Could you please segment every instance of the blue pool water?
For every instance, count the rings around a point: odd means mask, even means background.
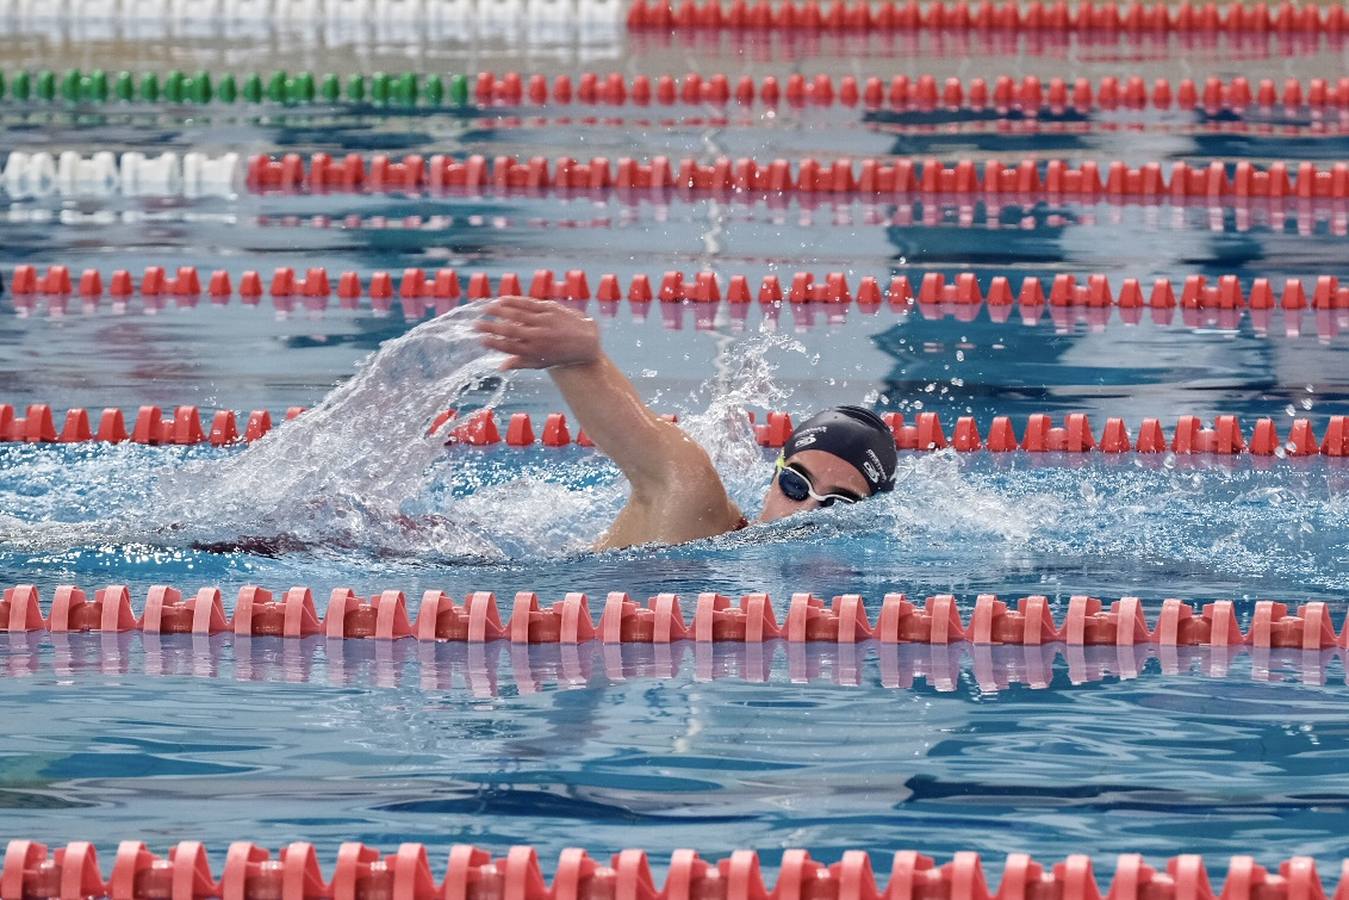
[[[846,849],[1029,852],[1048,862],[1081,851],[1107,867],[1115,853],[1314,856],[1326,874],[1349,851],[1342,654],[1089,651],[908,647],[568,648],[97,636],[0,635],[0,836],[94,840],[107,859],[120,839],[205,839],[218,865],[228,840],[315,841],[328,865],[342,840],[431,846],[536,844],[546,862],[572,844],[598,855],[640,845],[658,861],[689,845],[712,857],[753,846],[770,866],[790,846],[832,862]],[[956,593],[967,617],[977,593],[1048,595],[1060,621],[1071,595],[1141,596],[1151,618],[1165,598],[1234,599],[1244,622],[1257,600],[1324,601],[1343,623],[1349,567],[1349,471],[1339,461],[1159,456],[904,455],[901,487],[881,501],[687,546],[592,555],[585,549],[623,501],[615,471],[590,450],[490,448],[406,455],[424,425],[413,415],[443,361],[400,365],[350,428],[318,429],[252,450],[0,444],[0,585],[129,584],[138,609],[150,584],[221,585],[229,606],[240,586],[382,589],[466,591],[588,593],[595,614],[607,592],[770,592],[781,620],[791,592],[863,593],[873,620],[885,592]],[[1343,275],[1347,212],[1334,204],[1243,210],[1079,203],[900,205],[851,200],[773,205],[699,199],[629,205],[617,198],[244,196],[227,199],[0,198],[0,272],[24,262],[138,271],[151,264],[268,271],[277,266],[401,271],[406,265],[528,275],[540,267],[633,275],[711,269],[721,275],[845,271],[851,278],[973,270],[987,278],[1102,272],[1114,279],[1236,274],[1244,280]],[[1094,421],[1224,414],[1315,422],[1346,412],[1345,313],[1153,317],[994,319],[985,307],[972,321],[920,311],[665,307],[601,309],[604,344],[658,410],[674,412],[712,451],[737,501],[755,513],[772,469],[739,418],[740,407],[804,412],[841,401],[955,417],[1088,412]],[[1074,161],[1342,160],[1348,147],[1339,118],[1253,112],[1243,133],[1196,113],[1099,112],[1064,130],[1001,127],[984,115],[697,108],[532,114],[310,110],[36,109],[0,103],[0,149],[429,152],[570,155],[1061,157]],[[420,310],[260,305],[25,301],[0,294],[0,403],[133,408],[146,403],[241,409],[315,406],[369,354],[431,317]],[[851,72],[837,41],[763,46],[618,38],[592,45],[329,43],[155,37],[115,42],[31,34],[0,54],[4,65],[212,65],[630,71]],[[1343,47],[1288,48],[1273,39],[1179,49],[1173,42],[983,45],[973,39],[916,45],[877,39],[846,44],[862,74],[1057,75],[1336,76]],[[530,372],[477,385],[464,402],[541,415],[561,407],[547,378]],[[282,553],[208,552],[198,546],[285,534],[304,545]]]

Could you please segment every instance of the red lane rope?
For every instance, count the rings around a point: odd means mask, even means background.
[[[855,294],[845,272],[795,272],[785,288],[778,274],[763,275],[755,290],[747,275],[731,275],[725,283],[715,271],[696,272],[688,279],[682,271],[667,271],[655,282],[646,274],[633,275],[625,292],[616,274],[599,275],[593,297],[603,302],[677,302],[749,304],[802,303],[857,305],[865,307],[953,304],[957,306],[1030,307],[1228,310],[1349,310],[1349,285],[1341,286],[1338,276],[1317,276],[1314,282],[1291,277],[1278,284],[1265,277],[1254,277],[1245,287],[1240,276],[1189,275],[1181,282],[1159,277],[1147,288],[1136,277],[1113,280],[1102,272],[1081,276],[1061,272],[1050,280],[1025,276],[1015,292],[1010,278],[995,275],[982,285],[976,272],[962,272],[951,277],[935,272],[890,275],[885,285],[875,276],[860,277]],[[337,277],[335,294],[348,302],[366,295],[373,300],[447,301],[448,305],[509,295],[566,301],[591,300],[590,277],[584,269],[568,269],[560,279],[552,269],[536,269],[526,290],[517,273],[503,273],[494,285],[486,272],[466,273],[466,286],[458,270],[408,267],[396,283],[390,272],[374,272],[364,281],[359,272],[345,271]],[[110,272],[105,292],[114,299],[201,296],[204,279],[196,266],[179,266],[171,277],[162,266],[149,266],[138,283],[127,269]],[[16,299],[40,295],[62,297],[77,292],[69,266],[53,264],[41,272],[31,263],[15,265],[9,291]],[[326,267],[310,267],[301,277],[292,266],[275,268],[265,292],[273,298],[329,298],[335,292]],[[265,291],[261,273],[250,270],[241,274],[237,291],[243,302],[259,302]],[[212,271],[203,291],[213,298],[228,298],[236,294],[233,279],[226,269]],[[104,273],[93,268],[82,271],[78,281],[79,296],[94,299],[105,295]]]
[[[982,435],[974,416],[959,416],[949,439],[936,412],[919,412],[911,424],[898,411],[881,414],[893,434],[897,449],[922,452],[951,448],[960,452],[1099,453],[1112,455],[1121,453],[1274,457],[1293,458],[1320,455],[1330,458],[1349,458],[1349,415],[1330,415],[1319,440],[1309,418],[1293,418],[1285,439],[1273,417],[1262,417],[1255,422],[1248,439],[1238,416],[1217,414],[1209,426],[1197,415],[1180,415],[1169,439],[1158,418],[1143,418],[1135,439],[1122,417],[1109,417],[1098,438],[1086,413],[1068,413],[1058,425],[1050,414],[1028,414],[1019,438],[1010,416],[994,416]],[[216,410],[206,428],[198,406],[178,406],[168,415],[154,404],[139,407],[130,433],[121,409],[104,408],[94,427],[85,408],[70,408],[59,431],[49,404],[29,404],[24,416],[17,416],[11,404],[0,404],[0,442],[51,443],[124,442],[153,445],[226,445],[257,440],[271,431],[272,418],[266,409],[251,412],[242,431],[233,410]],[[573,437],[565,413],[548,413],[538,434],[529,413],[511,413],[503,441],[513,447],[593,445],[582,430]],[[438,415],[427,433],[444,435],[448,443],[489,447],[503,442],[495,409],[480,409],[460,419],[453,408]],[[775,449],[784,446],[794,428],[789,412],[769,411],[761,424],[749,413],[759,445]],[[290,407],[286,420],[302,415],[304,407]]]
[[[891,78],[792,74],[785,76],[732,76],[722,73],[648,76],[587,72],[575,79],[565,73],[553,76],[484,72],[478,75],[473,96],[481,106],[529,106],[571,105],[627,106],[713,104],[820,106],[859,106],[905,110],[1019,110],[1031,113],[1059,110],[1088,111],[1149,108],[1240,112],[1252,109],[1349,109],[1349,78],[1259,79],[1253,84],[1247,77],[1192,79],[1145,78],[1140,75],[1104,76],[1098,79],[1001,75],[969,78],[896,75]]]
[[[657,645],[587,643],[563,646],[557,655],[531,652],[525,645],[496,642],[468,645],[463,656],[441,657],[432,643],[399,644],[332,644],[319,635],[291,645],[281,657],[272,646],[247,640],[234,642],[230,631],[204,639],[162,642],[156,633],[122,632],[123,641],[141,640],[145,652],[139,675],[222,677],[221,664],[229,660],[237,680],[314,681],[311,664],[323,654],[329,684],[395,687],[414,678],[423,689],[452,690],[463,687],[480,696],[498,696],[501,676],[507,672],[517,693],[530,693],[551,685],[590,685],[597,673],[614,683],[640,679],[738,680],[751,683],[827,683],[861,687],[869,655],[875,658],[876,680],[882,688],[909,690],[920,680],[937,692],[956,691],[966,671],[983,692],[996,692],[1018,684],[1035,690],[1055,687],[1055,669],[1061,658],[1071,686],[1099,682],[1111,677],[1130,679],[1148,676],[1147,663],[1156,658],[1160,674],[1227,678],[1240,655],[1248,655],[1252,681],[1286,680],[1292,675],[1307,684],[1325,685],[1334,660],[1349,664],[1349,649],[1337,647],[1317,652],[1290,648],[1130,645],[1067,645],[1061,642],[1036,645],[944,644],[769,643],[713,644],[682,641]],[[68,635],[34,631],[9,637],[0,673],[13,678],[36,674],[49,665],[55,674],[68,677],[89,671],[120,675],[132,671],[124,643],[108,648],[109,635],[90,633],[87,641],[70,641]],[[775,672],[781,649],[786,669]],[[415,674],[408,671],[409,661],[418,665]]]
[[[920,608],[901,593],[886,594],[874,624],[870,621],[861,594],[839,595],[828,602],[809,593],[793,593],[785,619],[779,624],[768,594],[745,594],[737,602],[720,593],[700,593],[694,599],[663,592],[640,604],[623,591],[608,593],[598,620],[593,619],[586,593],[569,593],[551,605],[529,590],[515,594],[508,620],[501,618],[495,593],[471,591],[459,605],[444,591],[426,590],[415,619],[409,617],[404,592],[389,589],[366,600],[349,588],[333,589],[321,619],[311,589],[296,586],[278,596],[253,584],[240,589],[232,617],[225,614],[220,588],[205,586],[189,597],[171,586],[151,586],[139,617],[133,609],[127,585],[113,585],[88,594],[77,586],[57,586],[46,618],[42,614],[38,589],[33,584],[6,588],[0,601],[0,630],[17,633],[42,630],[58,633],[88,631],[253,636],[300,638],[316,635],[342,639],[449,641],[474,644],[502,640],[517,644],[725,642],[757,644],[769,641],[838,643],[1024,645],[1063,643],[1070,647],[1134,645],[1236,647],[1314,651],[1349,647],[1349,622],[1337,633],[1326,602],[1305,602],[1292,611],[1286,603],[1264,600],[1255,603],[1248,630],[1242,632],[1233,600],[1219,600],[1196,607],[1176,599],[1165,599],[1150,628],[1140,598],[1126,597],[1108,604],[1089,596],[1071,596],[1062,625],[1055,624],[1047,596],[1025,596],[1012,605],[991,594],[979,595],[968,621],[963,621],[954,595],[931,595]],[[693,616],[687,620],[681,605],[692,606]]]
[[[1093,135],[1134,136],[1140,134],[1197,137],[1230,135],[1280,140],[1341,138],[1349,132],[1349,110],[1306,117],[1295,111],[1282,110],[1274,114],[1248,118],[1202,118],[1146,122],[1135,116],[1104,117],[1090,116],[1056,118],[1002,108],[989,108],[987,115],[971,107],[952,108],[953,117],[934,122],[940,115],[906,118],[901,110],[872,110],[892,117],[842,119],[836,116],[813,115],[810,107],[799,107],[769,123],[753,108],[684,114],[659,110],[634,111],[619,109],[596,115],[498,114],[490,120],[490,128],[497,131],[512,129],[529,130],[560,128],[604,129],[625,136],[636,130],[683,128],[701,129],[710,128],[761,129],[760,134],[800,127],[815,132],[853,128],[858,135],[909,136],[947,142],[967,135],[1002,138],[1027,136],[1074,137]],[[24,221],[21,209],[9,215],[12,221]],[[61,224],[80,223],[80,219],[64,216]],[[33,219],[41,221],[37,213],[28,212]],[[163,221],[162,211],[154,221]],[[1052,115],[1058,110],[1043,110]]]
[[[583,191],[593,192],[714,194],[747,200],[786,195],[852,195],[891,197],[946,195],[1021,198],[1039,195],[1057,198],[1115,199],[1154,204],[1200,199],[1212,202],[1256,198],[1349,199],[1349,163],[1273,162],[1263,170],[1246,161],[1192,165],[1183,161],[1172,163],[1167,173],[1159,161],[1131,167],[1122,162],[1085,161],[1075,167],[1061,160],[1024,159],[1009,165],[992,158],[981,163],[966,159],[949,166],[937,159],[881,158],[788,161],[720,158],[707,164],[686,156],[675,164],[667,157],[655,156],[648,162],[599,156],[586,161],[563,156],[551,164],[541,155],[522,162],[511,156],[455,158],[445,154],[365,157],[352,153],[338,160],[319,152],[306,159],[292,152],[280,158],[256,154],[247,161],[246,186],[254,193],[440,193],[493,191],[502,194]]]
[[[633,0],[626,23],[631,30],[681,31],[690,29],[747,31],[840,32],[939,30],[968,30],[1018,32],[1093,32],[1097,34],[1281,34],[1306,33],[1339,35],[1347,31],[1345,9],[1340,5],[1281,3],[1181,3],[1172,7],[1164,3],[1079,2],[1070,6],[1067,2],[971,2],[885,2],[872,4],[869,0],[840,0],[823,4],[814,0],[733,0],[729,4],[718,0],[683,0],[677,4],[663,0]]]
[[[1034,57],[1051,59],[1060,65],[1071,59],[1101,59],[1101,51],[1127,49],[1131,60],[1160,61],[1183,56],[1196,64],[1279,59],[1343,50],[1349,41],[1345,34],[1292,32],[1286,33],[1159,32],[1122,35],[1092,31],[1005,31],[995,30],[885,31],[849,32],[673,29],[631,31],[627,43],[637,52],[690,49],[697,55],[713,53],[746,58],[759,63],[805,63],[810,60],[871,59],[879,63],[895,59],[952,59],[975,56]]]
[[[1296,339],[1304,336],[1303,310],[1285,310],[1276,324],[1273,310],[1260,309],[1183,307],[1178,317],[1173,308],[1153,307],[1146,310],[1147,320],[1154,326],[1178,325],[1192,329],[1237,331],[1248,314],[1254,332],[1258,337]],[[1065,333],[1081,323],[1094,330],[1108,327],[1117,318],[1124,327],[1138,326],[1144,319],[1144,310],[1138,308],[1035,306],[1017,306],[1017,322],[1026,327],[1049,325]],[[917,305],[918,314],[925,320],[953,319],[973,323],[985,310],[990,322],[1002,324],[1012,319],[1012,305],[940,302]],[[798,330],[846,323],[849,307],[842,304],[792,303],[790,326]],[[1314,316],[1314,334],[1324,344],[1349,331],[1349,309],[1316,309]],[[329,297],[273,297],[270,304],[282,318],[296,312],[321,319],[329,307]],[[451,311],[459,303],[445,298],[400,298],[398,306],[409,322]],[[726,327],[718,318],[722,308],[719,302],[692,303],[693,327],[702,332]],[[666,331],[683,331],[690,303],[661,303],[659,320]],[[53,319],[69,314],[69,296],[44,295],[42,309]],[[750,321],[750,304],[729,304],[730,330],[741,332]],[[39,309],[34,295],[14,297],[15,312],[23,318]],[[193,309],[201,304],[198,295],[176,295],[171,300],[176,309]],[[152,314],[167,307],[164,296],[142,297],[144,312]],[[782,317],[779,303],[762,306],[762,321],[776,325]],[[620,308],[618,301],[599,301],[598,314],[605,318],[617,318]],[[394,304],[389,298],[371,298],[370,309],[376,316],[390,312]],[[78,312],[86,316],[96,314],[101,307],[97,297],[84,297]],[[632,319],[639,322],[648,319],[649,303],[635,302],[632,306]],[[345,310],[361,310],[357,298],[342,298],[339,306]],[[114,314],[126,311],[127,298],[119,298],[110,305]],[[863,315],[877,315],[882,307],[862,303]],[[229,305],[229,296],[211,296],[211,306]],[[893,303],[888,308],[901,314],[910,307]]]
[[[581,215],[415,214],[402,216],[350,213],[300,215],[293,213],[261,214],[244,223],[264,228],[440,232],[452,229],[622,230],[636,225],[638,215],[668,216],[671,204],[653,196],[623,198],[623,210],[594,209],[592,196],[583,193],[557,196],[560,205]],[[985,198],[974,203],[956,196],[879,199],[796,194],[791,201],[801,213],[799,227],[917,227],[1028,231],[1057,225],[1045,224],[1030,210],[1018,223],[1003,223],[1002,210],[1032,207],[1036,198]],[[1192,208],[1206,212],[1205,220],[1187,216],[1149,217],[1148,228],[1160,230],[1246,233],[1253,229],[1294,227],[1298,236],[1312,236],[1323,221],[1329,234],[1341,237],[1349,235],[1349,200],[1292,198],[1261,198],[1234,203],[1230,224],[1222,206],[1194,198],[1173,204],[1176,211]],[[1139,203],[1120,202],[1121,198],[1100,198],[1076,212],[1069,226],[1079,228],[1125,224],[1125,209],[1156,209]],[[784,225],[787,200],[770,196],[761,211],[753,205],[736,220]],[[184,213],[180,211],[156,214],[155,225],[207,221],[236,226],[242,220],[234,214]],[[1040,123],[1027,119],[1009,130],[992,125],[999,134],[1026,134],[1052,124],[1054,131],[1074,131],[1093,123]],[[68,211],[62,215],[63,225],[107,227],[105,213]],[[10,210],[10,222],[45,222],[45,210]],[[1246,123],[1214,123],[1223,134],[1252,128]],[[946,217],[944,210],[959,211],[960,216]],[[818,218],[810,214],[819,209],[829,214]],[[1259,126],[1272,132],[1279,126]],[[1125,123],[1112,123],[1127,130]]]
[[[696,900],[766,900],[807,897],[817,900],[880,900],[915,897],[931,900],[992,900],[1015,897],[1061,897],[1075,900],[1216,899],[1256,894],[1265,900],[1324,900],[1326,893],[1312,857],[1293,857],[1270,871],[1247,856],[1232,857],[1221,893],[1212,887],[1203,858],[1183,854],[1154,869],[1137,854],[1119,855],[1107,894],[1102,894],[1090,855],[1069,855],[1064,862],[1041,864],[1022,852],[1006,856],[997,893],[992,892],[978,852],[959,852],[945,865],[914,851],[896,851],[879,880],[870,853],[860,850],[845,851],[838,862],[824,865],[804,850],[783,850],[778,876],[770,892],[756,851],[739,850],[719,861],[704,860],[695,850],[679,850],[672,854],[665,883],[658,889],[646,851],[629,848],[613,855],[607,864],[574,847],[562,851],[550,884],[544,877],[535,847],[517,845],[495,860],[489,851],[461,843],[450,850],[443,880],[435,879],[424,843],[404,843],[392,854],[355,842],[341,844],[330,881],[324,876],[313,844],[295,841],[276,853],[247,840],[231,843],[218,882],[203,842],[182,840],[161,857],[136,839],[121,842],[106,881],[93,844],[78,840],[52,852],[34,840],[10,840],[0,872],[0,895],[9,900],[32,898],[230,898],[240,900],[378,900]],[[1336,900],[1349,893],[1349,863],[1342,866]]]
[[[105,408],[92,423],[88,410],[81,408],[68,409],[60,431],[56,429],[50,405],[29,404],[25,416],[16,416],[13,405],[0,403],[0,442],[55,443],[99,442],[116,444],[127,441],[150,445],[197,445],[207,443],[217,446],[254,441],[266,435],[274,426],[268,410],[255,410],[247,414],[242,429],[233,410],[219,410],[203,425],[202,415],[197,406],[178,406],[166,416],[157,405],[141,406],[135,414],[131,429],[126,428],[127,418],[119,408]],[[290,407],[286,413],[286,420],[303,413],[303,407]]]

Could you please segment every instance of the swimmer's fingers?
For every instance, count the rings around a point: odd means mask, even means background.
[[[542,368],[547,365],[544,361],[535,359],[525,354],[525,347],[521,341],[507,337],[492,335],[485,335],[481,340],[482,345],[490,349],[504,353],[509,356],[502,364],[500,368],[504,370],[535,368]]]
[[[557,305],[551,301],[519,296],[504,296],[488,303],[484,311],[486,315],[520,320],[539,317],[553,311]]]
[[[474,324],[475,330],[482,334],[491,335],[522,341],[538,337],[539,330],[528,323],[512,319],[496,319],[494,320],[481,320]]]
[[[485,346],[508,354],[514,358],[508,361],[507,368],[540,368],[592,361],[601,355],[597,324],[591,319],[554,301],[546,301],[523,297],[503,297],[491,302],[484,311],[491,318],[479,319],[474,326]]]

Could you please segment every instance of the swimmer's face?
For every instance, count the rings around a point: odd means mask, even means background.
[[[843,459],[831,453],[818,450],[803,450],[789,457],[791,464],[806,473],[816,494],[823,496],[833,493],[844,493],[866,498],[872,494],[869,485],[863,474]],[[769,522],[801,512],[819,508],[821,504],[810,496],[798,502],[787,497],[780,488],[776,474],[766,493],[763,509],[758,518],[759,522]]]

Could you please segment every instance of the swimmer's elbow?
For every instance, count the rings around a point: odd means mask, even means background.
[[[633,501],[657,503],[683,495],[705,496],[712,492],[725,493],[722,481],[707,452],[699,445],[681,434],[684,445],[658,459],[653,459],[629,476],[632,488]]]

